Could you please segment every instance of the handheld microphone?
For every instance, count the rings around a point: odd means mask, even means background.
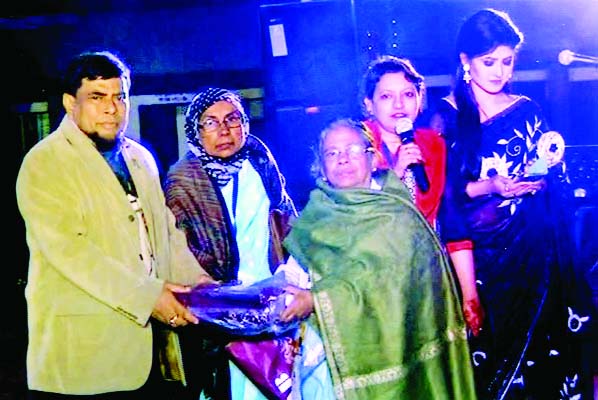
[[[395,127],[395,132],[400,137],[402,145],[414,142],[414,134],[413,123],[408,117],[399,118]],[[430,184],[423,165],[420,163],[414,163],[407,166],[412,172],[417,185],[422,192],[428,192]]]
[[[575,53],[570,50],[564,50],[559,53],[558,58],[559,63],[565,66],[570,64],[575,61],[592,64],[598,64],[598,57],[591,56],[579,54]]]

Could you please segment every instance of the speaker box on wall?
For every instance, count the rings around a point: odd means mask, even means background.
[[[305,106],[333,104],[356,101],[356,89],[359,78],[356,64],[356,45],[353,1],[335,1],[291,2],[260,6],[260,21],[262,28],[264,63],[267,72],[266,85],[266,99],[270,102],[279,105],[301,105]]]
[[[286,179],[289,192],[299,209],[305,205],[315,182],[309,171],[314,158],[313,152],[320,132],[326,124],[339,117],[353,116],[359,108],[357,94],[360,77],[357,65],[354,6],[352,1],[345,0],[329,1],[294,1],[260,5],[260,20],[262,32],[264,65],[266,74],[264,99],[266,127],[263,137],[275,156]]]

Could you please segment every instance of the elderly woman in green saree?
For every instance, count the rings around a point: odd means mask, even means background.
[[[295,297],[282,316],[286,319],[303,317],[311,313],[321,333],[337,399],[388,399],[475,399],[475,391],[464,322],[454,278],[442,247],[433,230],[411,199],[408,189],[392,171],[377,175],[372,170],[374,151],[362,124],[342,118],[330,124],[321,134],[315,165],[320,175],[308,201],[284,242],[294,261],[309,270],[312,283],[311,290],[290,289]]]

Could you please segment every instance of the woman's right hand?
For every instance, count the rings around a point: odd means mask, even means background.
[[[423,163],[424,161],[421,151],[418,145],[414,143],[409,143],[400,145],[398,153],[398,157],[395,165],[393,169],[398,177],[402,179],[404,177],[405,171],[409,165],[414,164]]]

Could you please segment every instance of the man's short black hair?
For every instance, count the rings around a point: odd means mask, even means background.
[[[111,52],[107,51],[98,51],[96,52],[85,52],[78,55],[70,62],[63,76],[63,93],[67,93],[75,96],[77,91],[81,86],[83,79],[93,80],[100,79],[122,78],[127,90],[130,88],[130,70],[123,61]]]

